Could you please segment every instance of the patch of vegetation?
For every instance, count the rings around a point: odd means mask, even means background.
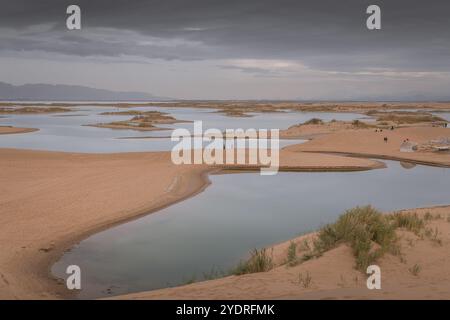
[[[356,119],[352,121],[352,126],[353,126],[360,129],[370,128],[373,127],[373,126],[361,121]]]
[[[405,228],[405,229],[414,233],[418,236],[420,231],[424,226],[424,222],[416,213],[412,214],[399,213],[395,213],[388,216],[394,223],[395,228]]]
[[[294,266],[298,264],[297,249],[297,245],[295,242],[291,241],[289,247],[288,246],[287,260],[287,264],[290,266]]]
[[[411,124],[423,122],[447,122],[446,120],[440,117],[425,113],[421,114],[414,113],[410,114],[388,113],[390,114],[383,114],[378,116],[377,121],[382,121],[387,122],[385,121],[395,122],[401,124]]]
[[[312,280],[312,278],[309,272],[307,271],[305,274],[301,273],[299,273],[298,278],[298,284],[305,288],[305,289],[310,287]]]
[[[237,267],[233,271],[232,269],[232,274],[239,275],[251,273],[264,272],[271,270],[274,266],[272,256],[268,254],[266,249],[264,248],[260,250],[256,249],[252,251],[249,259],[245,261],[241,261]]]
[[[318,118],[313,118],[309,120],[303,123],[303,124],[308,125],[320,125],[324,123],[323,120],[322,120]]]
[[[439,238],[439,231],[437,227],[434,229],[430,228],[426,228],[425,231],[425,236],[427,237],[433,242],[441,246],[442,244],[442,239]]]
[[[350,245],[356,260],[356,268],[364,272],[367,267],[373,263],[386,252],[398,252],[397,239],[395,233],[395,227],[390,221],[387,215],[382,214],[370,206],[364,207],[358,207],[348,210],[338,218],[337,222],[326,226],[319,231],[318,237],[315,242],[315,249],[320,253],[327,251],[342,243],[346,243]]]
[[[307,239],[305,239],[301,244],[300,248],[301,252],[304,252],[302,256],[301,257],[300,262],[303,262],[309,260],[318,256],[318,254],[310,245]]]
[[[411,274],[415,276],[418,276],[421,270],[421,268],[418,264],[414,264],[414,266],[413,266],[408,269]]]

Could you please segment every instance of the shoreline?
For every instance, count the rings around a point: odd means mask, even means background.
[[[418,165],[446,168],[450,168],[450,164],[436,162],[430,161],[425,161],[414,159],[387,155],[371,154],[359,153],[331,151],[306,151],[305,149],[304,153],[330,154],[331,155],[339,155],[358,158],[371,159],[388,160],[400,162],[406,162]]]
[[[2,265],[0,272],[7,286],[0,285],[0,296],[4,299],[54,299],[73,297],[51,273],[51,267],[65,252],[84,239],[95,233],[154,212],[202,192],[210,183],[207,175],[221,172],[220,168],[204,166],[176,166],[171,164],[169,152],[146,152],[103,154],[70,153],[16,149],[0,149],[0,165],[10,169],[0,173],[0,181],[10,182],[14,180],[13,190],[6,189],[0,214],[0,222],[9,221],[9,227],[2,231],[0,258]],[[378,168],[378,162],[324,155],[311,157],[294,157],[292,161],[307,160],[299,166],[322,159],[325,163],[338,161],[359,163],[359,169],[366,170]],[[154,189],[157,194],[149,197],[130,179],[128,170],[142,176],[142,168],[154,168],[141,183]],[[99,178],[90,183],[90,192],[99,193],[103,197],[93,196],[90,205],[85,208],[82,203],[77,202],[79,198],[87,201],[83,186],[87,184],[85,175],[99,175],[98,170],[103,171]],[[142,194],[134,201],[116,200],[124,192],[138,192]],[[154,175],[166,180],[165,185],[154,186],[151,182]],[[45,181],[45,191],[34,186],[35,181]],[[111,204],[105,204],[101,201],[116,201],[123,209],[118,208]],[[120,162],[120,170],[111,174],[110,170],[114,169]],[[28,234],[29,239],[18,236],[16,232]],[[115,195],[109,189],[106,195],[102,193],[104,189],[114,188]],[[48,178],[54,185],[46,186]],[[80,209],[84,219],[79,218]],[[175,191],[172,182],[176,179]],[[324,166],[321,170],[325,171],[329,166]],[[46,227],[48,231],[38,227]],[[289,152],[292,157],[297,155]],[[28,220],[37,220],[36,223]]]
[[[374,263],[382,269],[382,290],[368,290],[365,284],[367,275],[355,268],[354,257],[348,244],[343,242],[314,258],[289,267],[287,257],[291,243],[296,243],[298,248],[307,240],[310,244],[317,236],[318,230],[270,245],[265,249],[270,252],[274,265],[271,270],[237,275],[229,275],[210,280],[206,280],[178,286],[101,298],[107,300],[147,300],[151,299],[164,300],[257,300],[288,299],[314,300],[323,299],[371,299],[450,299],[450,274],[448,270],[450,254],[447,247],[450,243],[450,205],[437,205],[429,207],[423,207],[382,212],[383,216],[395,213],[410,215],[416,215],[425,221],[425,228],[439,228],[440,245],[431,238],[422,238],[403,228],[396,231],[401,249],[400,254],[387,253]],[[297,282],[299,275],[311,275],[311,285],[303,286]],[[419,275],[412,272],[410,266],[417,266]]]
[[[31,162],[42,162],[44,166],[58,166],[60,161],[65,162],[58,171],[65,171],[67,166],[76,171],[78,162],[90,162],[89,170],[81,170],[80,176],[71,177],[65,176],[56,178],[59,183],[49,189],[55,192],[66,184],[65,179],[75,180],[74,186],[79,195],[66,202],[69,209],[64,210],[52,197],[67,198],[68,188],[56,195],[52,192],[51,198],[44,190],[44,199],[36,199],[34,185],[26,198],[30,197],[30,202],[40,201],[51,205],[42,207],[42,213],[32,213],[34,205],[25,203],[31,209],[21,208],[21,199],[16,196],[13,191],[3,199],[0,220],[3,224],[0,258],[1,263],[0,268],[0,298],[5,299],[48,299],[69,298],[73,295],[65,289],[51,273],[51,267],[65,252],[84,239],[95,233],[154,212],[201,192],[210,184],[208,173],[212,169],[202,166],[189,168],[170,168],[170,172],[162,172],[168,161],[162,161],[148,176],[147,180],[162,178],[158,186],[153,186],[146,181],[140,183],[131,191],[142,193],[135,200],[117,201],[119,208],[112,204],[93,204],[98,207],[90,211],[97,215],[90,218],[91,213],[84,214],[81,220],[77,215],[83,206],[77,199],[86,199],[81,186],[84,182],[86,173],[92,174],[105,164],[111,167],[104,170],[109,177],[105,183],[98,180],[98,184],[108,187],[110,181],[120,181],[113,190],[116,196],[122,194],[123,179],[128,175],[122,171],[138,172],[142,170],[132,168],[128,169],[119,168],[119,172],[109,175],[108,171],[119,162],[120,166],[131,167],[141,164],[141,169],[149,161],[166,160],[168,155],[157,153],[101,154],[77,154],[8,149],[0,149],[2,156],[0,160],[6,169],[11,164],[22,169],[23,165],[17,165],[17,161],[27,162],[24,155],[31,157]],[[9,181],[7,174],[1,173],[0,180]],[[150,187],[150,195],[142,190],[146,185]],[[4,222],[13,219],[8,229]],[[98,200],[113,200],[105,196]],[[29,237],[20,237],[21,233],[26,233]],[[25,177],[27,185],[30,178]],[[20,185],[14,189],[23,189]],[[20,220],[38,220],[33,222]],[[67,220],[61,222],[54,219]],[[47,180],[44,172],[43,179]]]
[[[42,266],[41,271],[47,272],[47,280],[50,281],[55,282],[56,288],[52,285],[49,286],[56,292],[60,289],[58,284],[59,279],[54,276],[51,271],[54,264],[68,251],[82,241],[93,235],[119,225],[133,221],[154,213],[195,196],[204,191],[211,183],[209,178],[209,174],[206,170],[198,176],[193,178],[199,184],[195,187],[192,187],[187,191],[185,195],[172,201],[167,201],[158,206],[140,210],[118,218],[116,220],[109,223],[84,232],[78,235],[77,237],[69,239],[59,245],[59,248],[55,248],[53,253],[48,258],[46,263]],[[75,294],[65,290],[61,293],[57,293],[61,297],[56,296],[53,298],[74,298]]]
[[[0,233],[4,243],[0,242],[0,276],[4,283],[0,283],[0,299],[53,299],[73,297],[51,273],[51,267],[65,252],[81,241],[93,234],[152,213],[202,192],[210,185],[209,174],[229,174],[259,170],[259,166],[214,166],[198,165],[176,166],[170,162],[170,152],[137,152],[104,154],[82,153],[71,153],[0,148],[0,163],[6,170],[0,174],[0,182],[4,181],[5,188],[0,211]],[[421,153],[425,160],[417,159],[417,153],[398,154],[392,147],[378,141],[379,137],[370,131],[359,130],[357,138],[372,137],[361,149],[375,148],[376,154],[370,155],[351,148],[360,147],[352,142],[353,132],[332,133],[307,142],[286,147],[280,151],[280,171],[312,171],[316,172],[337,171],[359,171],[381,168],[383,163],[368,158],[384,159],[447,167],[447,155],[437,157],[434,153]],[[421,129],[398,129],[395,134],[404,130],[415,133],[420,137]],[[1,225],[13,221],[9,228],[2,229]],[[21,239],[20,233],[27,234],[30,239]],[[330,140],[339,143],[330,145]],[[85,191],[84,185],[91,186]],[[151,181],[159,181],[157,186]],[[12,188],[5,187],[12,183]],[[341,147],[337,151],[332,148]]]

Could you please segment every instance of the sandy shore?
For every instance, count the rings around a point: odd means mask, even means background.
[[[450,206],[419,209],[405,210],[404,213],[416,213],[423,218],[427,213],[433,217],[427,223],[427,227],[439,232],[440,244],[426,238],[421,238],[409,231],[401,230],[396,233],[400,237],[401,257],[386,254],[377,263],[381,269],[381,290],[368,290],[366,284],[366,275],[354,268],[355,262],[350,248],[343,244],[327,252],[322,256],[291,267],[286,265],[287,251],[291,241],[299,245],[305,240],[309,240],[314,237],[314,233],[302,236],[274,246],[273,251],[273,259],[277,266],[270,271],[222,278],[178,287],[126,295],[112,298],[116,299],[450,299],[450,217]],[[309,275],[312,279],[307,287],[298,281],[300,275]],[[411,271],[416,264],[420,271],[416,274]]]
[[[9,126],[0,126],[0,135],[3,134],[14,134],[25,133],[37,131],[40,129],[32,128],[25,128]]]
[[[439,127],[405,127],[392,130],[385,130],[382,132],[377,132],[372,128],[368,129],[348,130],[341,131],[319,136],[312,140],[300,145],[288,146],[286,150],[294,152],[318,152],[344,154],[355,156],[384,159],[402,160],[422,164],[450,167],[450,153],[446,152],[433,152],[429,151],[407,152],[401,152],[400,147],[404,140],[409,139],[409,141],[420,144],[424,144],[430,141],[446,138],[450,138],[450,129]],[[388,139],[386,143],[384,137]]]
[[[82,154],[6,149],[0,149],[0,192],[1,196],[0,201],[0,299],[55,298],[67,296],[67,291],[50,276],[50,267],[64,252],[85,237],[116,224],[151,212],[195,194],[208,185],[207,172],[218,169],[192,165],[178,166],[172,164],[169,152],[130,153],[114,154]],[[300,154],[293,152],[281,153],[281,163],[296,171],[301,170],[309,171],[312,167],[316,170],[365,170],[379,167],[380,163],[372,160],[320,154]]]
[[[102,229],[163,207],[199,192],[208,184],[205,167],[197,166],[184,167],[171,165],[170,156],[166,153],[139,153],[96,155],[0,149],[0,192],[1,196],[0,205],[0,299],[29,298],[56,298],[63,288],[52,279],[49,270],[51,264],[66,250],[83,238]]]

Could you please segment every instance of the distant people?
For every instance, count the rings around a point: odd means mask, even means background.
[[[384,142],[387,143],[388,142],[388,138],[386,137],[384,137]]]
[[[391,131],[394,130],[394,126],[391,126]]]

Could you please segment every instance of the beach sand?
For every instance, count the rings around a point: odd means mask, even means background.
[[[407,139],[412,142],[423,144],[433,140],[438,140],[444,138],[450,139],[450,129],[439,127],[418,127],[406,127],[393,130],[383,130],[383,132],[376,132],[373,128],[367,129],[349,130],[345,130],[319,136],[304,144],[289,146],[284,149],[294,152],[317,152],[343,154],[355,156],[383,159],[402,160],[423,164],[450,167],[450,153],[446,152],[418,151],[420,152],[400,152],[400,145]],[[384,137],[388,139],[386,143]]]
[[[37,131],[40,129],[30,128],[25,128],[9,126],[0,126],[0,135],[3,134],[14,134],[25,133]]]

